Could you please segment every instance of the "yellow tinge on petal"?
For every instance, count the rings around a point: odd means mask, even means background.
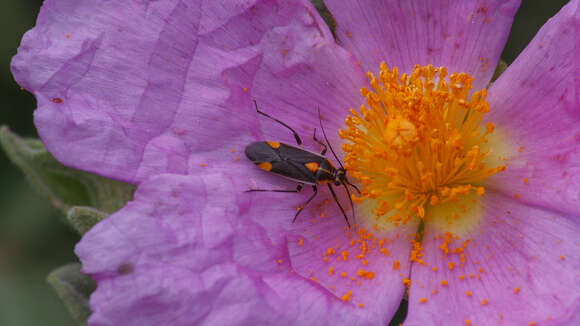
[[[340,137],[348,141],[342,147],[346,153],[345,166],[351,176],[362,184],[361,195],[353,195],[353,200],[357,203],[371,201],[372,212],[378,220],[386,221],[397,225],[404,224],[415,215],[425,219],[427,208],[437,206],[443,208],[463,197],[463,201],[485,194],[484,179],[504,170],[506,166],[495,164],[489,157],[488,136],[494,132],[494,124],[488,123],[482,126],[482,119],[489,110],[485,89],[470,94],[473,79],[466,73],[454,73],[448,76],[446,69],[415,65],[411,74],[399,74],[396,67],[390,70],[383,62],[378,77],[369,72],[368,76],[372,90],[363,87],[360,92],[367,102],[356,111],[351,109],[346,121],[346,130],[340,130]]]

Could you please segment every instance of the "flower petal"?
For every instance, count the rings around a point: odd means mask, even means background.
[[[338,40],[360,60],[364,70],[376,72],[381,61],[385,61],[389,66],[397,66],[401,72],[410,72],[415,64],[441,66],[446,66],[449,72],[467,72],[474,78],[474,89],[480,89],[488,83],[493,73],[508,36],[515,12],[520,4],[520,0],[506,1],[468,1],[460,0],[443,1],[435,0],[399,1],[395,0],[385,1],[364,0],[360,1],[338,0],[327,0],[326,3],[337,23],[336,32]]]
[[[576,215],[580,215],[580,66],[578,59],[580,47],[580,1],[573,0],[541,28],[530,44],[490,88],[488,99],[491,109],[488,120],[496,124],[498,132],[512,144],[507,159],[507,170],[490,180],[490,186],[510,196],[519,198],[522,202]]]
[[[349,257],[353,264],[335,262],[323,263],[321,248],[326,249],[324,243],[334,246],[338,240],[349,246],[343,230],[345,225],[335,206],[323,203],[324,194],[306,210],[295,224],[289,223],[295,209],[286,205],[279,199],[290,194],[265,193],[255,196],[237,191],[238,177],[228,177],[221,174],[208,173],[200,176],[159,175],[139,185],[134,201],[87,232],[75,250],[83,264],[83,271],[97,280],[98,286],[90,301],[92,312],[89,325],[246,325],[250,324],[305,325],[371,325],[379,321],[388,322],[394,313],[404,290],[398,273],[406,273],[410,265],[403,260],[401,269],[379,268],[385,262],[392,264],[393,257],[373,257],[378,251],[370,238],[367,253],[369,264],[364,265],[353,256]],[[340,271],[355,267],[375,269],[375,277],[348,272],[355,280],[340,277]],[[387,241],[386,248],[392,250],[393,256],[408,256],[404,241]],[[314,225],[306,218],[321,211],[329,214]],[[337,267],[336,274],[332,278],[327,274],[330,263]],[[340,291],[351,288],[352,295],[346,297]],[[338,253],[329,258],[335,259],[342,254]],[[357,305],[365,300],[362,308]]]
[[[408,279],[411,264],[409,260],[412,245],[407,236],[415,231],[418,225],[410,222],[406,227],[388,231],[366,227],[362,224],[357,224],[356,228],[347,231],[343,216],[329,197],[322,193],[321,200],[312,203],[311,208],[301,215],[302,222],[293,229],[289,237],[288,252],[292,269],[299,275],[313,280],[323,288],[338,297],[348,296],[349,303],[360,309],[360,322],[364,321],[376,325],[387,325],[395,314],[406,289],[404,279]],[[369,218],[362,216],[361,211],[357,208],[358,216],[357,222],[364,222]],[[344,197],[340,202],[347,202]]]
[[[472,325],[495,325],[502,320],[504,325],[528,325],[531,321],[541,325],[567,321],[580,309],[580,283],[577,272],[580,267],[580,253],[577,237],[580,227],[577,216],[571,216],[523,205],[515,200],[490,191],[482,200],[483,211],[477,230],[456,239],[451,238],[448,249],[459,247],[466,239],[470,240],[461,252],[465,257],[462,265],[460,252],[444,254],[440,246],[444,241],[437,236],[444,232],[426,222],[423,244],[425,260],[429,262],[429,267],[414,264],[412,268],[408,318],[404,325],[464,325],[468,319]],[[426,298],[426,302],[421,303],[419,298]],[[432,267],[437,267],[437,272],[432,271]],[[440,284],[444,279],[448,285]]]
[[[175,0],[116,2],[48,0],[43,5],[36,27],[25,35],[17,56],[13,59],[12,70],[18,82],[36,96],[38,103],[35,120],[40,135],[50,152],[65,165],[134,183],[158,173],[187,174],[194,153],[219,149],[223,158],[233,147],[240,152],[247,143],[260,137],[258,129],[263,120],[255,112],[251,99],[255,98],[263,110],[289,122],[301,133],[318,122],[315,107],[320,106],[323,117],[329,121],[329,129],[336,130],[347,108],[360,104],[359,88],[364,82],[364,76],[351,55],[336,45],[330,33],[310,3],[305,0],[278,3],[243,1],[209,2],[195,1],[191,3]],[[282,135],[282,140],[294,138],[288,131],[281,132],[280,126],[265,123],[266,135]]]

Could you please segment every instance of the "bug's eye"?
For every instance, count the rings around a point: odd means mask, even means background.
[[[337,186],[341,185],[341,182],[337,180],[333,183]]]

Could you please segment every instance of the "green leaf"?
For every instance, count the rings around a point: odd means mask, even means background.
[[[81,206],[92,207],[98,210],[109,214],[118,210],[132,197],[135,187],[131,185],[63,166],[50,155],[40,140],[22,138],[12,132],[4,125],[0,130],[0,143],[11,160],[16,165],[22,170],[34,188],[49,199],[56,208],[67,214],[73,206]]]
[[[55,289],[57,294],[61,299],[75,320],[80,325],[87,325],[87,319],[91,312],[89,305],[89,295],[95,290],[96,285],[92,279],[80,272],[81,265],[77,263],[71,263],[58,268],[49,274],[47,280],[50,285]]]
[[[66,218],[70,225],[78,231],[82,235],[88,231],[96,224],[108,216],[108,214],[106,213],[91,207],[81,206],[74,206],[69,209],[67,213]]]

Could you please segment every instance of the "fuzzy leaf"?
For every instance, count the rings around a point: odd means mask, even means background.
[[[69,209],[67,213],[66,218],[70,225],[78,231],[81,235],[85,233],[96,224],[108,216],[108,214],[104,212],[91,207],[81,206],[74,206]]]
[[[132,196],[135,186],[127,184],[63,166],[48,153],[40,140],[22,138],[12,132],[4,125],[0,130],[0,143],[11,160],[16,165],[22,170],[32,185],[42,194],[48,197],[54,206],[65,214],[74,206],[83,206],[92,207],[106,213],[111,213],[121,208]]]
[[[81,265],[77,263],[72,263],[60,267],[50,273],[47,279],[48,283],[56,290],[57,294],[61,299],[75,320],[80,325],[86,325],[87,319],[91,312],[89,305],[89,299],[90,293],[97,287],[92,279],[80,272]]]

